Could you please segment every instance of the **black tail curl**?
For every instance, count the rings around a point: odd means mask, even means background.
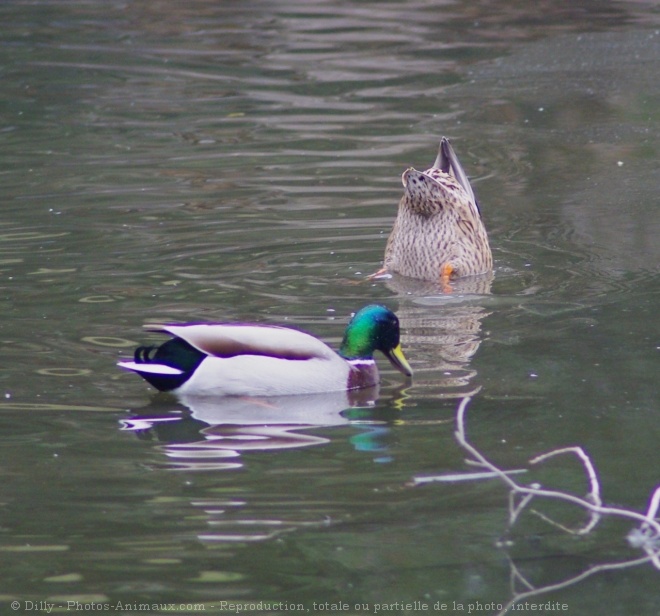
[[[178,338],[174,338],[160,345],[149,345],[139,346],[134,353],[134,360],[136,364],[163,364],[182,371],[182,374],[172,375],[136,371],[148,382],[161,391],[170,391],[179,387],[187,381],[206,356],[206,355],[183,340]]]
[[[159,347],[155,345],[144,345],[137,348],[134,353],[134,361],[137,363],[153,363],[155,358],[156,353]]]
[[[190,374],[196,369],[206,356],[206,354],[200,351],[182,339],[178,338],[173,338],[160,345],[144,345],[137,348],[134,353],[134,362],[140,364],[163,364]]]

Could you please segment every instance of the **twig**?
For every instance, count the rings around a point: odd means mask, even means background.
[[[536,596],[565,588],[582,581],[587,578],[595,574],[603,571],[624,569],[646,563],[652,560],[648,555],[634,560],[612,563],[607,563],[590,566],[581,573],[571,578],[549,585],[537,588],[533,588],[527,591],[519,592],[514,591],[515,595],[496,616],[500,616],[507,613],[510,608],[517,602]],[[523,576],[517,573],[517,577],[528,587],[532,586]]]
[[[410,483],[412,486],[435,482],[454,483],[466,481],[471,481],[485,479],[491,479],[496,477],[499,475],[492,472],[483,472],[479,473],[449,473],[440,475],[422,476],[415,476]],[[517,474],[526,473],[527,469],[515,469],[507,471],[503,471],[507,474]]]
[[[548,459],[557,455],[568,453],[574,453],[582,462],[585,467],[591,488],[588,497],[591,497],[594,504],[601,505],[600,490],[599,484],[595,470],[588,456],[581,447],[575,446],[556,450],[540,455],[530,460],[530,464],[535,464]]]
[[[465,412],[471,397],[462,399],[457,412],[457,428],[455,435],[460,445],[472,455],[478,465],[488,469],[517,493],[537,497],[551,498],[568,502],[575,504],[600,515],[610,515],[632,519],[648,526],[660,537],[660,521],[654,517],[660,505],[660,485],[656,490],[651,500],[647,514],[643,514],[630,510],[620,508],[603,506],[600,502],[599,489],[592,487],[592,493],[598,495],[595,502],[563,492],[544,489],[537,485],[533,486],[522,486],[518,484],[505,473],[486,458],[473,446],[467,440],[464,425]],[[590,462],[588,468],[592,469],[593,473],[589,478],[597,483],[596,474]],[[554,451],[532,459],[537,461],[541,458],[555,455]]]
[[[466,464],[488,470],[489,475],[499,478],[509,487],[509,527],[514,526],[522,512],[534,498],[546,498],[572,503],[590,512],[590,521],[577,531],[564,526],[535,510],[531,511],[545,521],[569,533],[583,535],[591,532],[603,516],[616,516],[640,523],[639,527],[632,530],[628,535],[628,542],[633,547],[643,549],[646,555],[632,560],[594,565],[573,577],[558,583],[536,588],[522,575],[512,561],[512,592],[514,596],[498,615],[504,615],[515,603],[534,596],[561,589],[581,581],[599,572],[622,569],[650,562],[660,570],[660,520],[657,516],[660,505],[660,486],[656,487],[651,497],[645,514],[622,508],[603,506],[597,473],[589,457],[581,447],[570,447],[554,450],[534,457],[529,462],[534,465],[556,456],[568,453],[575,454],[584,466],[590,488],[588,494],[583,498],[559,491],[544,489],[538,483],[523,487],[510,477],[511,472],[499,469],[467,440],[465,425],[465,413],[471,397],[464,397],[457,408],[455,436],[460,446],[470,454],[471,458],[466,459]],[[528,589],[519,593],[514,586],[517,580]]]

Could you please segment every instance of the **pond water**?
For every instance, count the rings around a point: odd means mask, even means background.
[[[178,613],[319,613],[334,614],[497,613],[522,591],[538,588],[536,613],[657,615],[660,611],[659,572],[651,563],[596,573],[560,588],[549,588],[602,564],[630,561],[645,555],[625,539],[636,522],[605,517],[589,534],[574,536],[525,510],[512,529],[508,525],[509,492],[501,479],[419,483],[419,479],[474,471],[454,433],[459,400],[472,395],[465,423],[470,443],[502,469],[527,469],[531,458],[559,447],[582,446],[596,469],[604,503],[644,514],[659,479],[658,364],[660,85],[660,15],[656,2],[354,2],[326,1],[228,2],[8,0],[0,4],[0,175],[0,258],[3,368],[0,374],[1,467],[0,602],[18,613],[63,612],[165,613],[154,604],[175,604]],[[275,400],[180,400],[154,392],[142,380],[115,367],[137,344],[158,339],[141,328],[147,321],[248,321],[289,324],[337,346],[351,312],[374,300],[391,306],[401,318],[404,350],[416,373],[410,384],[383,362],[381,391]],[[478,195],[496,261],[493,280],[458,283],[451,293],[401,278],[366,280],[379,266],[401,192],[400,174],[409,166],[430,167],[441,135],[449,135]],[[515,480],[583,496],[588,488],[586,471],[575,456],[555,457]],[[573,504],[535,501],[536,510],[574,528],[588,517]]]

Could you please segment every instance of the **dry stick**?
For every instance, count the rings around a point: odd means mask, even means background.
[[[555,450],[538,456],[530,460],[530,464],[536,464],[546,460],[557,455],[568,453],[574,453],[580,460],[585,468],[589,480],[590,490],[585,498],[597,506],[602,506],[602,501],[600,495],[600,488],[596,472],[590,459],[581,447],[576,446]],[[557,527],[569,533],[580,535],[588,534],[598,523],[600,519],[600,513],[592,511],[590,515],[590,521],[582,528],[577,530],[571,529],[561,524],[556,522],[539,511],[532,510],[533,513],[548,523]]]
[[[522,502],[526,505],[534,496],[558,499],[578,505],[597,515],[609,515],[622,517],[635,520],[642,523],[644,529],[652,529],[660,538],[660,522],[654,518],[660,504],[660,486],[655,490],[646,515],[633,511],[619,508],[602,506],[600,502],[600,492],[596,475],[590,462],[586,467],[592,487],[590,496],[597,501],[594,502],[566,493],[534,487],[520,486],[504,472],[492,463],[467,441],[464,424],[465,411],[471,399],[467,397],[462,399],[457,412],[457,427],[455,436],[461,446],[471,454],[479,465],[489,469],[510,487],[514,492],[526,495]],[[532,460],[536,461],[549,457],[562,450],[557,450],[537,457]],[[587,455],[579,448],[570,448],[569,451],[577,449],[582,453],[578,456],[584,461]],[[515,516],[519,515],[521,508],[519,504],[515,511]],[[509,523],[515,522],[515,517]]]
[[[652,495],[645,515],[623,509],[603,506],[596,472],[590,459],[581,447],[572,447],[556,450],[534,457],[529,463],[536,464],[563,453],[573,453],[581,460],[589,480],[590,490],[585,499],[561,492],[541,489],[540,485],[534,483],[529,487],[520,486],[503,471],[492,463],[467,441],[465,426],[465,413],[471,398],[467,397],[462,399],[457,412],[457,428],[455,434],[458,443],[473,456],[474,460],[466,460],[467,463],[488,469],[506,483],[511,489],[509,496],[510,527],[514,524],[522,511],[535,496],[554,498],[576,504],[591,512],[591,520],[585,527],[577,531],[569,529],[555,522],[539,512],[533,512],[550,523],[574,534],[585,534],[591,531],[603,515],[613,515],[627,518],[641,522],[638,533],[628,535],[628,541],[635,547],[641,547],[646,552],[646,556],[633,560],[615,563],[608,563],[592,566],[572,578],[547,586],[536,588],[520,573],[514,563],[510,561],[512,568],[512,591],[515,595],[496,616],[502,616],[517,602],[545,593],[561,589],[581,581],[599,572],[626,568],[650,562],[660,570],[660,524],[656,517],[660,504],[660,486],[656,488]],[[515,588],[516,579],[529,590],[518,593]],[[515,504],[515,495],[523,495],[519,503]]]
[[[515,595],[503,608],[496,616],[500,616],[504,614],[517,602],[542,594],[562,589],[577,583],[599,572],[610,570],[622,569],[635,566],[649,562],[650,558],[648,556],[629,561],[614,563],[607,563],[588,567],[586,570],[574,577],[554,584],[518,593],[514,590]],[[511,562],[510,564],[514,567],[516,576],[529,588],[532,586],[517,570]]]

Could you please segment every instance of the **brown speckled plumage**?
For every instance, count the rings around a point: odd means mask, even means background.
[[[423,172],[410,168],[403,173],[402,179],[405,190],[400,202],[397,216],[385,250],[384,270],[423,280],[440,280],[445,269],[449,265],[452,277],[461,277],[486,273],[492,270],[492,257],[487,235],[471,186],[448,140],[442,137],[437,159],[431,168]]]

